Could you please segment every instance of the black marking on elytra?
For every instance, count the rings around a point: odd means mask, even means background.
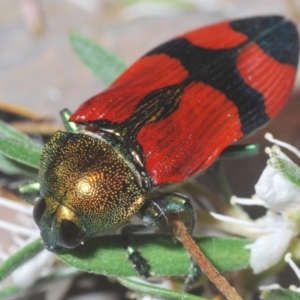
[[[153,122],[157,122],[167,117],[177,108],[181,98],[183,91],[184,85],[180,84],[177,84],[165,87],[153,91],[148,94],[143,98],[140,101],[135,108],[134,112],[132,113],[130,117],[121,122],[115,123],[110,122],[106,120],[99,120],[92,123],[101,129],[108,128],[115,130],[121,137],[123,137],[127,143],[131,143],[135,141],[137,135],[141,128],[149,123]]]
[[[157,122],[169,116],[177,108],[182,96],[184,86],[182,83],[173,85],[158,89],[151,92],[144,97],[140,101],[136,106],[134,111],[130,116],[130,117],[121,122],[113,122],[106,120],[99,120],[91,122],[92,126],[98,128],[106,133],[105,137],[111,139],[114,135],[118,138],[120,144],[124,144],[131,154],[132,155],[127,158],[135,163],[137,170],[142,174],[146,174],[143,177],[143,184],[145,189],[149,189],[154,185],[144,169],[145,162],[141,145],[136,140],[138,132],[146,125],[153,122]],[[135,161],[137,156],[139,161]],[[141,166],[139,162],[141,162]]]
[[[232,100],[238,108],[242,126],[241,130],[246,134],[261,126],[270,119],[265,112],[264,98],[262,94],[246,84],[244,80],[239,73],[236,67],[236,60],[241,48],[224,49],[220,50],[207,49],[196,46],[184,38],[179,38],[170,41],[158,47],[146,55],[152,55],[164,53],[174,58],[178,59],[189,73],[189,77],[185,81],[185,85],[193,81],[197,81],[205,83],[224,93],[228,99]]]
[[[298,64],[299,43],[299,39],[297,31],[293,23],[284,19],[283,17],[277,16],[271,16],[267,17],[261,17],[244,19],[231,22],[230,25],[233,29],[247,35],[251,40],[255,40],[258,45],[263,49],[263,51],[281,63],[285,63],[293,65],[296,68]]]
[[[183,90],[183,86],[178,84],[158,89],[151,92],[144,97],[136,106],[134,111],[130,117],[124,121],[116,125],[120,134],[134,141],[140,129],[146,125],[151,122],[157,122],[167,117],[177,108],[181,98]]]

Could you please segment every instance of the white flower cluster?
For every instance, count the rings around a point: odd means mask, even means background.
[[[286,155],[280,150],[279,146],[289,150],[300,158],[300,152],[292,146],[281,141],[274,139],[272,135],[268,133],[264,137],[275,145],[271,149],[267,147],[266,151],[270,157],[267,166],[264,170],[255,187],[255,194],[252,199],[245,199],[233,197],[231,202],[243,205],[257,205],[266,207],[268,212],[262,217],[253,221],[237,219],[213,213],[210,213],[216,218],[223,221],[241,225],[248,227],[249,232],[255,233],[256,238],[254,242],[246,247],[251,250],[250,259],[250,265],[255,275],[273,266],[281,260],[293,241],[300,243],[297,237],[300,233],[300,168]],[[253,237],[254,234],[248,236]]]

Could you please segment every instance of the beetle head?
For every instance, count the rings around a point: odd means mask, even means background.
[[[138,182],[137,175],[127,162],[106,142],[94,136],[86,134],[80,134],[61,132],[57,132],[45,146],[41,155],[39,174],[40,192],[41,198],[35,203],[34,212],[34,218],[41,231],[41,235],[46,248],[54,253],[62,249],[75,248],[85,239],[106,229],[117,225],[131,218],[139,209],[145,200],[145,194]]]

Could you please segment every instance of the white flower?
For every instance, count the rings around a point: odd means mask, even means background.
[[[267,165],[255,187],[256,195],[251,199],[244,199],[233,197],[231,202],[246,205],[259,205],[268,208],[266,215],[254,221],[244,221],[211,213],[216,218],[224,221],[242,225],[248,227],[248,234],[243,235],[252,237],[256,235],[256,240],[251,244],[246,247],[251,250],[250,259],[250,264],[255,274],[259,273],[269,268],[277,263],[283,256],[292,241],[300,232],[300,188],[286,178],[283,173],[278,164],[279,159],[290,164],[294,169],[299,168],[276,146],[271,149],[267,149],[270,159]],[[270,141],[288,149],[300,157],[299,151],[290,145],[274,139],[270,134],[266,134],[266,138]]]

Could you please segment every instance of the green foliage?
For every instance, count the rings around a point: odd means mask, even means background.
[[[137,292],[141,294],[152,296],[156,299],[181,300],[207,300],[207,298],[199,297],[185,293],[181,292],[178,292],[162,288],[157,287],[152,285],[140,282],[136,280],[130,279],[125,277],[121,277],[117,279],[120,283],[129,289]]]
[[[42,249],[43,251],[43,246],[40,238],[27,245],[11,256],[5,261],[0,265],[0,282],[9,275],[16,269],[21,265],[23,264],[40,252]]]
[[[298,292],[286,289],[276,289],[274,290],[266,291],[262,293],[261,298],[263,300],[300,300],[300,293]]]
[[[82,246],[78,247],[72,251],[60,254],[59,257],[66,263],[84,271],[113,276],[135,276],[136,272],[132,267],[131,263],[127,259],[126,253],[123,248],[123,237],[115,235],[113,236],[102,236],[90,239]],[[174,241],[174,237],[167,235],[143,235],[139,234],[134,237],[135,244],[149,263],[153,274],[161,276],[187,276],[189,271],[190,263],[187,253],[181,243]],[[196,237],[195,240],[202,250],[217,268],[221,272],[235,271],[247,268],[249,265],[249,251],[244,248],[250,242],[244,239],[232,238],[220,238],[216,237],[208,238],[202,238]]]
[[[4,154],[0,153],[0,171],[8,175],[15,175],[22,174],[27,176],[30,177],[36,176],[36,169],[34,168],[29,167],[5,156]],[[1,149],[1,144],[0,147]]]
[[[34,169],[38,169],[40,156],[42,150],[42,146],[30,138],[26,135],[18,131],[4,122],[0,121],[0,152],[5,156],[9,158],[6,162],[4,166],[7,170],[8,163],[14,164],[10,161],[11,160],[15,161],[21,164]],[[13,172],[17,170],[11,167],[9,170]]]
[[[111,84],[120,74],[122,72],[126,69],[126,65],[121,58],[97,44],[85,36],[75,31],[70,31],[70,38],[73,46],[76,52],[84,63],[93,71],[98,78],[99,78],[107,85]]]
[[[103,236],[90,239],[83,245],[71,251],[60,254],[59,257],[64,262],[81,270],[109,276],[135,276],[136,272],[127,259],[126,254],[122,246],[124,241],[122,236],[117,235],[111,236]],[[163,235],[147,235],[135,235],[135,241],[140,250],[150,263],[152,273],[156,275],[175,276],[185,276],[189,273],[190,261],[186,252],[181,243],[174,241],[173,236]],[[248,240],[233,238],[214,238],[194,238],[197,243],[208,257],[221,272],[235,271],[247,268],[249,260],[249,251],[243,248],[248,244]],[[4,262],[0,267],[0,281],[9,275],[18,267],[33,257],[43,249],[41,239],[38,239],[21,249]]]

